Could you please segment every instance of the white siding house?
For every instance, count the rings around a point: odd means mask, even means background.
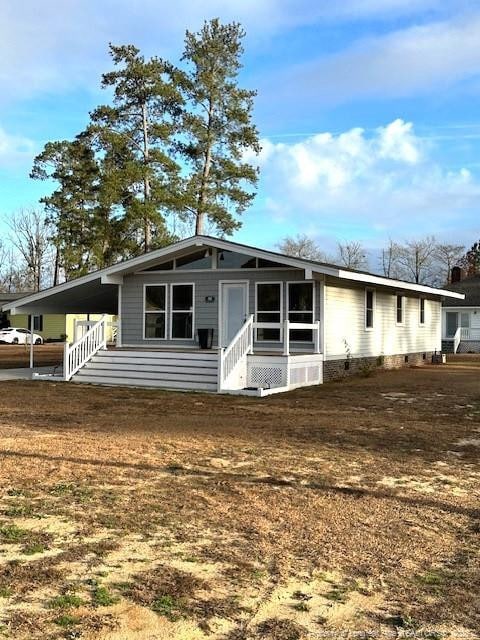
[[[447,288],[453,291],[464,294],[464,299],[446,299],[443,303],[442,331],[443,347],[446,351],[455,352],[480,352],[480,274],[462,278],[462,272],[457,267],[456,272],[459,279]]]
[[[12,313],[92,313],[115,314],[118,319],[115,349],[106,349],[107,315],[103,317],[77,341],[65,347],[63,379],[102,384],[117,384],[262,395],[320,383],[326,380],[345,375],[364,367],[392,367],[426,362],[441,348],[441,304],[445,296],[460,301],[462,294],[391,279],[327,264],[293,257],[206,236],[195,236],[3,306]]]

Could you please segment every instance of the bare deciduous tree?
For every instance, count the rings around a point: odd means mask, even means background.
[[[439,282],[438,273],[436,267],[436,254],[437,244],[434,236],[426,236],[425,238],[406,241],[405,243],[396,245],[396,249],[397,253],[396,262],[398,266],[398,276],[406,280],[412,281],[418,284],[434,284]]]
[[[305,234],[298,234],[295,236],[288,236],[282,239],[276,246],[281,253],[292,256],[317,261],[326,261],[327,257],[312,238]]]
[[[367,252],[360,242],[352,241],[350,242],[338,243],[338,256],[340,264],[341,264],[348,268],[355,269],[367,269],[368,265]]]
[[[390,239],[387,247],[381,250],[380,259],[380,265],[382,274],[386,277],[393,278],[398,277],[398,250],[399,248],[397,243]]]
[[[446,244],[437,244],[435,255],[438,262],[438,266],[439,276],[443,284],[447,284],[451,283],[451,276],[452,268],[460,263],[465,251],[465,247],[462,245]]]
[[[39,291],[51,268],[52,250],[49,228],[43,213],[34,209],[23,209],[12,215],[9,224],[11,231],[11,242],[18,252],[24,262],[28,287],[35,291]]]

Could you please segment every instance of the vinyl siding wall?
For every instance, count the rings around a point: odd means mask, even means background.
[[[368,331],[365,327],[365,287],[346,286],[327,280],[325,288],[325,358],[330,360],[343,359],[347,356],[347,344],[352,358],[427,352],[441,349],[441,301],[427,298],[425,302],[425,325],[419,325],[419,297],[406,295],[404,299],[404,322],[400,326],[396,322],[396,292],[375,288],[374,327]]]
[[[66,333],[66,316],[62,314],[43,314],[43,330],[39,331],[35,330],[35,333],[39,334],[45,339],[60,339],[61,336]],[[12,327],[30,329],[29,324],[29,316],[26,314],[20,314],[16,315],[10,316],[10,322]]]
[[[255,295],[257,282],[283,282],[283,316],[285,320],[286,306],[286,282],[304,280],[304,271],[296,269],[256,269],[255,271],[246,269],[230,271],[220,269],[207,271],[186,271],[137,274],[125,277],[122,289],[122,345],[163,346],[193,347],[197,346],[197,338],[196,329],[201,328],[214,328],[214,346],[218,345],[218,327],[219,281],[249,281],[249,314],[255,314]],[[195,283],[194,340],[143,340],[144,319],[143,314],[144,300],[144,284],[163,284],[167,283]],[[319,282],[314,282],[315,298],[315,320],[320,318],[319,311],[320,303]],[[282,343],[259,342],[256,346],[261,349],[282,349]],[[310,349],[314,346],[310,343],[297,343],[297,349]],[[169,333],[169,305],[167,305],[167,337]],[[207,303],[204,299],[208,296],[214,296],[214,302]],[[291,349],[295,348],[294,342]]]

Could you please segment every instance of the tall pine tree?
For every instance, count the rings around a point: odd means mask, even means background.
[[[96,149],[104,158],[105,168],[104,176],[109,195],[125,212],[126,228],[130,230],[131,252],[146,251],[171,241],[165,222],[164,213],[175,209],[178,205],[176,194],[178,189],[179,167],[175,161],[170,148],[174,127],[174,118],[178,115],[182,98],[171,77],[173,72],[170,65],[157,57],[146,60],[134,45],[118,46],[110,45],[110,51],[116,69],[103,75],[101,87],[114,89],[113,105],[101,105],[91,113],[91,123],[87,131],[94,141]]]
[[[238,88],[238,75],[241,68],[242,43],[245,33],[238,23],[222,24],[217,18],[205,23],[198,33],[187,32],[182,60],[186,65],[186,71],[179,73],[185,99],[180,128],[179,150],[185,167],[183,186],[183,209],[185,217],[194,217],[196,234],[204,233],[206,220],[222,234],[230,234],[241,225],[235,217],[246,210],[254,197],[253,187],[257,184],[257,169],[242,159],[246,151],[259,152],[258,132],[252,121],[253,99],[257,92]]]

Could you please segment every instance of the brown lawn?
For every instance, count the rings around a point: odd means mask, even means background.
[[[231,640],[365,637],[353,633],[370,632],[378,637],[480,638],[480,521],[480,384],[478,358],[458,358],[453,365],[390,372],[261,399],[254,399],[35,382],[4,382],[0,402],[0,620],[5,637],[22,639],[75,638],[102,640],[189,640],[206,638]]]
[[[0,343],[0,369],[20,368],[29,366],[30,352],[30,345],[8,345]],[[61,364],[63,360],[63,343],[48,343],[41,345],[34,345],[34,366],[55,366]]]

